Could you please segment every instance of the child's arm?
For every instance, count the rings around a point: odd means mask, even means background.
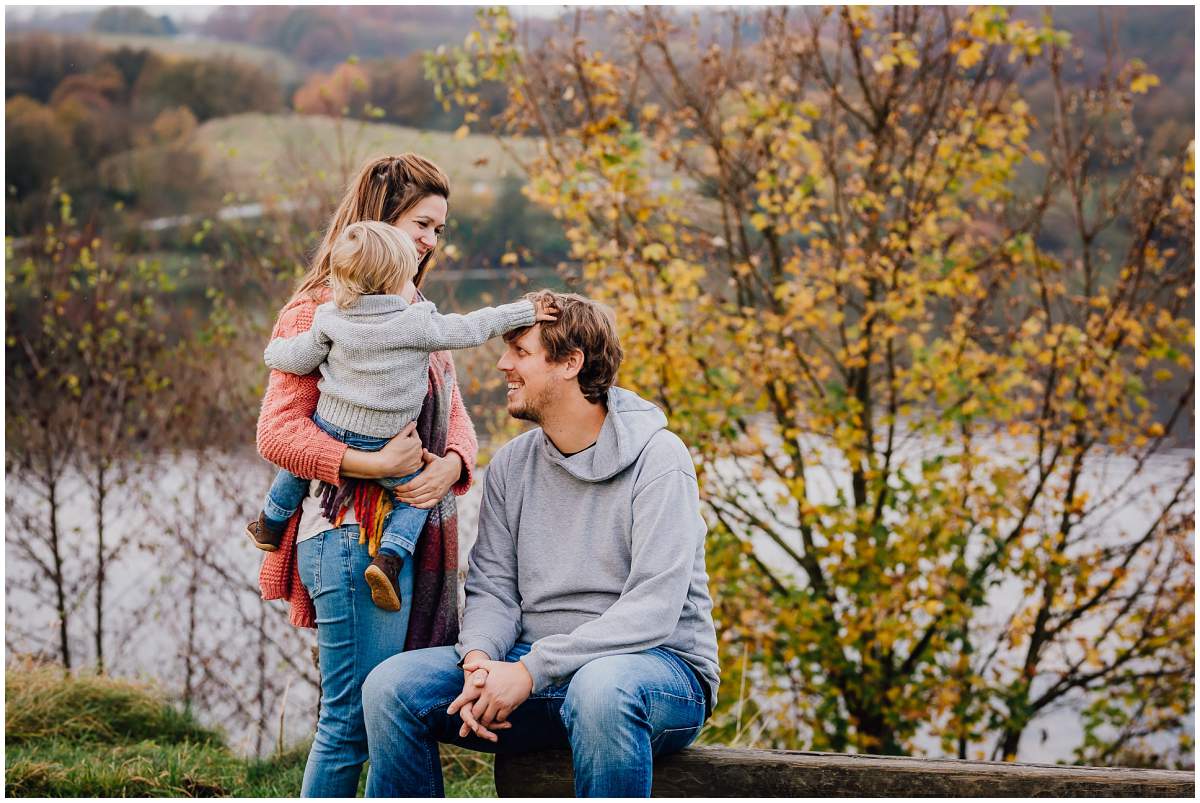
[[[270,368],[293,374],[304,375],[312,373],[328,356],[331,342],[320,323],[324,311],[319,306],[313,318],[312,328],[292,337],[272,339],[264,353],[264,360]]]
[[[415,346],[429,350],[462,349],[481,345],[490,339],[515,329],[531,325],[540,320],[554,320],[543,310],[538,310],[532,301],[524,300],[510,304],[484,308],[464,314],[440,314],[430,305],[423,310],[424,315],[414,331]],[[418,305],[414,312],[422,310]]]

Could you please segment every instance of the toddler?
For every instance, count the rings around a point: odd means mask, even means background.
[[[304,376],[320,367],[320,398],[312,420],[327,433],[354,448],[375,452],[418,416],[427,393],[430,352],[473,347],[518,328],[556,319],[550,302],[525,300],[493,308],[484,308],[465,314],[439,314],[431,301],[414,302],[418,255],[412,239],[398,228],[375,220],[348,225],[331,250],[332,302],[317,307],[311,329],[293,337],[272,339],[263,356],[269,367]],[[412,555],[429,512],[392,499],[393,509],[385,523],[377,555],[364,574],[376,606],[396,612],[401,606],[397,576],[405,558]],[[286,523],[295,514],[309,488],[309,481],[281,469],[274,479],[258,519],[248,525],[247,532],[259,550],[277,551]],[[377,481],[389,490],[412,479],[418,473]]]

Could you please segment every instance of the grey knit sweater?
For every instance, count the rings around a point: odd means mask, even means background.
[[[389,438],[418,417],[428,389],[429,354],[434,351],[477,347],[491,338],[535,322],[534,304],[526,300],[493,308],[487,307],[465,314],[439,314],[432,302],[407,303],[398,295],[363,295],[354,306],[343,310],[330,303],[320,305],[315,312],[312,327],[299,335],[271,340],[263,355],[268,367],[299,375],[309,374],[320,367],[318,414],[329,423],[360,435]]]

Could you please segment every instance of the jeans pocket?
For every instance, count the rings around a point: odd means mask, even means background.
[[[653,755],[668,754],[676,752],[688,746],[697,736],[703,724],[693,726],[678,728],[669,728],[661,731],[653,737],[651,745]]]
[[[321,583],[321,568],[323,548],[327,533],[322,533],[297,544],[297,567],[299,576],[310,597],[319,595]]]

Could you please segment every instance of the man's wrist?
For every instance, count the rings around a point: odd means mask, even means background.
[[[457,664],[458,668],[465,670],[465,664],[474,660],[490,660],[490,656],[482,650],[477,649],[473,649],[464,654]]]
[[[532,674],[529,671],[523,660],[519,659],[515,662],[519,668],[522,675],[528,682],[527,694],[532,694],[535,684]]]

